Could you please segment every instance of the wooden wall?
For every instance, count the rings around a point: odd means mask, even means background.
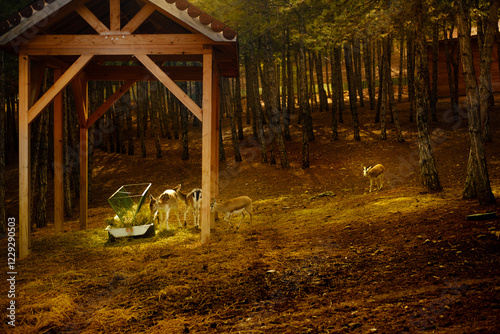
[[[446,67],[446,58],[444,41],[440,41],[438,75],[438,97],[445,98],[450,96],[449,89],[447,68]],[[493,60],[491,68],[492,78],[492,88],[494,92],[500,92],[500,72],[497,51],[498,47],[497,43],[494,43],[493,50]],[[477,36],[473,36],[471,41],[476,72],[476,75],[479,79],[479,48],[477,38]],[[459,67],[459,95],[464,96],[466,92],[462,73],[462,66],[460,62]],[[432,47],[429,47],[429,67],[432,79]],[[458,39],[453,39],[452,43],[458,43]]]

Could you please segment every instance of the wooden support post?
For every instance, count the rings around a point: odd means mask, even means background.
[[[88,129],[80,126],[80,151],[79,155],[80,161],[80,230],[84,230],[87,228],[88,214]]]
[[[121,27],[120,20],[120,0],[110,0],[110,31],[115,32],[116,32],[120,31]]]
[[[55,96],[54,103],[54,217],[55,233],[62,232],[64,220],[64,195],[63,182],[64,178],[63,147],[63,96],[62,92]],[[54,80],[57,80],[62,74],[62,69],[54,69]]]
[[[214,84],[213,59],[213,52],[203,54],[203,86],[202,131],[202,199],[203,197],[201,212],[201,243],[206,244],[210,242],[210,230],[213,225],[214,216],[210,211],[210,205],[213,197],[217,192],[216,188],[218,179],[218,137],[217,133],[218,127],[218,115],[217,111],[214,107],[214,95],[218,92],[217,88]]]
[[[30,236],[29,232],[30,220],[30,143],[28,115],[29,105],[29,96],[30,88],[29,83],[30,75],[30,61],[29,56],[20,54],[19,59],[19,231],[19,259],[27,258],[30,252],[29,242]]]
[[[211,165],[212,171],[212,179],[211,198],[218,198],[219,194],[219,138],[220,124],[219,120],[220,114],[220,78],[217,66],[215,62],[213,62],[212,81],[212,113],[213,131],[211,148],[212,152],[212,161]],[[211,219],[211,228],[214,228],[216,213],[213,213]]]

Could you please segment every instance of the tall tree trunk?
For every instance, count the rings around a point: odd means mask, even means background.
[[[457,77],[458,73],[455,69],[458,64],[458,60],[454,56],[456,48],[456,43],[451,39],[454,28],[453,24],[449,31],[450,37],[448,37],[448,31],[446,28],[444,31],[444,42],[446,58],[446,65],[448,76],[448,82],[453,116],[455,121],[458,121],[459,117],[459,110],[457,88],[458,79]],[[457,56],[458,59],[458,53]]]
[[[349,97],[349,102],[352,118],[354,134],[354,139],[357,141],[361,139],[360,137],[358,116],[356,99],[356,95],[355,82],[356,78],[354,77],[352,57],[351,50],[351,45],[345,42],[344,47],[344,52],[346,71],[347,79],[348,83]]]
[[[235,103],[235,114],[237,125],[237,134],[238,140],[244,140],[243,125],[242,117],[243,111],[241,91],[241,76],[238,76],[238,77],[234,79],[233,100]]]
[[[309,72],[309,89],[311,101],[312,108],[314,109],[318,109],[318,103],[316,91],[316,86],[314,78],[314,73],[315,61],[314,57],[312,53],[306,53],[308,56]]]
[[[48,172],[49,138],[48,134],[49,122],[49,110],[47,109],[42,112],[40,121],[41,123],[40,128],[41,130],[38,157],[37,157],[40,161],[38,165],[39,169],[37,181],[37,194],[36,209],[34,219],[38,228],[47,227],[47,217],[46,213],[47,209],[47,194]]]
[[[63,136],[64,176],[63,180],[64,214],[65,217],[71,217],[73,212],[71,186],[71,175],[76,171],[73,171],[77,161],[72,159],[76,157],[76,151],[72,148],[73,144],[71,132],[72,126],[70,114],[71,116],[75,110],[72,110],[74,105],[73,100],[73,91],[67,87],[65,90],[64,98],[63,129]]]
[[[418,0],[417,3],[415,16],[416,16],[415,32],[416,62],[417,72],[415,86],[417,123],[418,133],[418,140],[420,159],[419,158],[421,176],[423,185],[430,191],[441,191],[442,189],[439,179],[438,173],[433,154],[429,132],[428,115],[428,93],[429,91],[425,77],[425,73],[428,67],[428,63],[427,46],[423,29],[423,15],[422,0]]]
[[[315,53],[314,55],[315,59],[316,73],[318,85],[319,101],[319,106],[320,112],[327,111],[328,111],[328,104],[326,90],[325,92],[324,85],[322,59],[321,54],[319,53]]]
[[[382,41],[382,54],[380,66],[380,71],[382,79],[378,81],[380,86],[379,90],[380,98],[379,96],[380,104],[380,116],[379,118],[381,134],[380,140],[387,140],[386,121],[386,115],[388,107],[388,80],[392,80],[388,75],[390,72],[387,50],[386,46],[388,37],[384,37]]]
[[[306,61],[303,38],[299,39],[299,49],[297,65],[298,67],[297,75],[298,79],[298,87],[300,107],[300,116],[302,128],[302,168],[304,169],[309,168],[309,138],[306,119],[309,106],[308,100],[306,94],[307,90],[306,73]]]
[[[287,79],[287,87],[288,97],[287,108],[284,112],[284,134],[286,140],[291,140],[291,136],[289,127],[290,123],[290,115],[295,114],[295,98],[293,74],[293,64],[290,49],[290,42],[289,31],[287,28],[286,33],[286,44],[285,42],[286,47]]]
[[[361,107],[364,107],[363,85],[362,81],[361,48],[360,40],[355,37],[353,45],[353,65],[355,84],[356,89],[358,92]]]
[[[338,104],[337,112],[338,116],[338,122],[343,124],[343,112],[345,108],[344,101],[344,90],[342,74],[342,65],[341,67],[342,59],[342,46],[335,46],[333,49],[333,64],[334,70],[332,70],[333,74],[332,75],[332,82],[334,82],[337,88],[336,93],[336,100]]]
[[[221,162],[226,160],[224,147],[223,143],[222,128],[222,112],[219,112],[221,116],[220,118],[219,116],[219,130],[220,128],[219,135],[219,161],[221,161]],[[221,109],[221,106],[220,107]]]
[[[483,133],[483,137],[485,141],[492,141],[489,118],[489,109],[490,105],[494,104],[491,77],[492,52],[495,35],[495,25],[498,25],[498,10],[500,5],[500,1],[491,1],[487,16],[483,21],[483,30],[484,37],[479,40],[480,44],[480,67],[479,84],[480,106],[481,121]]]
[[[460,49],[463,73],[466,88],[469,131],[471,141],[467,171],[466,183],[463,195],[464,199],[477,198],[481,205],[490,205],[496,202],[492,192],[489,179],[481,127],[480,100],[479,91],[476,79],[471,50],[469,12],[462,0],[458,0],[455,6],[457,13],[457,19],[459,34],[459,45]]]
[[[412,122],[414,121],[415,97],[415,46],[414,33],[412,29],[409,29],[407,36],[407,76],[408,88],[409,110],[409,121]]]
[[[367,38],[363,40],[363,55],[365,74],[365,79],[367,83],[368,93],[369,97],[370,109],[373,110],[375,109],[375,95],[373,81],[374,81],[372,67],[372,61],[373,63],[372,54],[372,50],[371,41],[370,43]]]
[[[225,113],[228,115],[230,121],[231,139],[233,147],[234,153],[234,157],[236,162],[241,162],[242,159],[239,148],[239,144],[236,126],[235,113],[235,109],[231,98],[230,83],[228,78],[221,78],[220,82],[221,90],[221,108],[224,108]]]
[[[134,142],[132,124],[133,124],[132,119],[132,115],[133,107],[130,95],[130,91],[131,90],[127,91],[123,97],[125,106],[127,107],[126,116],[126,130],[127,150],[127,154],[130,155],[134,155]]]
[[[396,102],[394,95],[394,87],[392,79],[391,59],[392,49],[392,37],[387,36],[385,41],[384,52],[386,54],[385,59],[385,74],[387,87],[388,97],[388,103],[392,112],[392,116],[396,129],[397,142],[405,142],[403,137],[398,115]]]
[[[140,140],[141,146],[141,157],[145,158],[147,155],[147,150],[145,141],[146,133],[145,123],[145,119],[147,119],[147,112],[149,97],[148,95],[147,82],[139,82],[137,85],[137,97],[139,98],[137,101],[137,122],[138,132]]]
[[[381,115],[381,110],[383,103],[383,94],[384,88],[383,90],[384,85],[383,85],[385,78],[384,80],[383,57],[383,49],[382,44],[384,44],[380,41],[377,41],[376,52],[377,55],[378,71],[379,86],[377,103],[375,115],[375,123],[379,123],[380,121]]]
[[[150,93],[152,104],[150,113],[151,117],[151,125],[152,135],[154,139],[156,151],[156,158],[161,158],[162,156],[161,138],[159,117],[159,113],[162,107],[161,98],[161,89],[162,85],[158,80],[153,82],[149,82],[150,89]],[[184,150],[183,149],[182,160],[188,160],[188,152],[186,157],[186,152],[183,152],[187,149],[183,146]],[[184,125],[187,129],[187,111],[183,121],[183,131],[184,129]],[[183,143],[184,145],[184,137],[183,138]],[[184,130],[182,135],[184,136]],[[187,132],[186,135],[187,138]]]
[[[397,98],[398,103],[402,103],[403,80],[403,73],[405,58],[405,52],[404,44],[405,46],[404,39],[404,35],[402,35],[400,41],[400,48],[399,69],[398,90],[398,100]]]
[[[269,35],[265,35],[265,51],[266,55],[265,62],[265,67],[267,69],[269,84],[269,100],[270,104],[269,113],[269,123],[273,133],[280,155],[280,161],[281,167],[289,167],[288,159],[285,145],[283,131],[281,123],[281,117],[277,98],[278,94],[278,86],[276,82],[276,77],[273,54]]]
[[[342,93],[342,89],[341,88],[338,79],[337,71],[340,71],[337,67],[336,54],[336,49],[340,49],[337,47],[332,48],[331,63],[332,72],[331,70],[332,101],[332,111],[331,115],[332,119],[332,140],[338,140],[338,117],[340,106],[340,97]]]

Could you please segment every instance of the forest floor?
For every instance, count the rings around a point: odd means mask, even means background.
[[[152,182],[151,193],[156,196],[181,182],[185,191],[201,185],[201,138],[199,128],[190,133],[190,159],[182,162],[180,140],[163,140],[163,158],[156,159],[152,141],[146,158],[95,151],[88,231],[79,231],[77,214],[65,223],[65,233],[53,234],[53,225],[33,231],[31,256],[17,263],[15,328],[6,324],[6,317],[2,316],[2,332],[11,333],[500,333],[500,217],[484,220],[467,220],[467,215],[497,210],[498,206],[480,207],[475,200],[462,200],[469,146],[466,117],[452,122],[447,101],[439,101],[438,121],[430,124],[436,160],[443,191],[429,194],[421,184],[415,123],[408,122],[408,104],[397,105],[406,142],[397,143],[393,124],[389,124],[388,140],[380,141],[380,124],[373,124],[373,112],[360,107],[361,141],[354,141],[347,109],[337,142],[331,140],[330,113],[314,112],[315,141],[310,144],[310,169],[301,169],[301,129],[293,118],[292,141],[286,142],[291,168],[260,163],[260,151],[251,137],[251,127],[245,128],[245,140],[240,144],[244,162],[234,163],[227,124],[223,126],[227,161],[220,164],[220,196],[221,200],[248,194],[253,200],[254,212],[252,225],[246,218],[239,229],[229,227],[219,218],[208,245],[200,245],[200,231],[192,227],[192,216],[188,216],[188,227],[179,227],[174,214],[170,216],[170,231],[157,231],[156,237],[108,242],[105,220],[115,214],[106,200],[120,185]],[[500,108],[496,106],[491,113],[493,142],[486,144],[490,181],[498,202],[500,197]],[[361,165],[381,163],[386,167],[386,182],[382,190],[368,193],[369,180],[362,177]],[[9,192],[8,213],[17,218],[17,166],[12,159],[8,167]],[[0,294],[6,297],[9,288],[3,270]],[[0,306],[5,314],[8,301],[2,297]],[[0,251],[7,253],[4,237]]]

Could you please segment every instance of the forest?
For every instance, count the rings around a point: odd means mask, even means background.
[[[243,124],[251,125],[253,135],[260,148],[261,163],[278,164],[284,168],[289,166],[286,144],[291,138],[289,127],[292,119],[302,127],[301,168],[309,168],[309,143],[315,140],[312,111],[331,113],[331,140],[338,140],[338,124],[343,122],[346,113],[352,118],[353,140],[361,140],[358,108],[366,103],[373,112],[373,122],[380,125],[380,140],[388,140],[388,127],[395,126],[397,142],[405,141],[397,111],[403,95],[409,100],[409,122],[415,122],[419,132],[420,166],[423,186],[430,190],[440,190],[441,186],[432,154],[428,130],[429,121],[437,121],[436,106],[438,99],[438,67],[442,65],[440,76],[447,76],[450,109],[454,118],[461,117],[458,80],[463,71],[467,89],[469,119],[475,119],[470,141],[490,141],[489,106],[494,103],[491,85],[491,67],[500,65],[492,63],[493,44],[498,43],[497,2],[397,1],[198,1],[194,2],[238,31],[241,60],[240,76],[236,79],[223,79],[221,83],[221,119],[229,119],[232,140],[225,142],[220,137],[220,160],[225,161],[224,149],[234,149],[234,161],[242,161],[239,144],[244,138]],[[189,131],[200,124],[178,100],[159,83],[144,82],[135,85],[112,108],[102,121],[91,128],[90,166],[94,149],[145,157],[150,153],[162,159],[161,142],[165,139],[181,140],[183,149],[181,159],[189,159]],[[47,177],[51,169],[48,157],[53,156],[51,136],[52,120],[50,110],[33,123],[32,168],[33,211],[37,227],[46,226]],[[16,152],[17,64],[15,56],[2,52],[2,107],[1,178],[5,181],[5,167],[10,152]],[[73,213],[72,192],[78,193],[78,155],[77,120],[74,112],[65,121],[65,210],[67,217]],[[478,198],[483,205],[494,203],[484,159],[470,160],[464,198]],[[119,88],[120,82],[90,82],[91,110],[95,110]],[[479,42],[479,72],[477,76],[469,76],[474,61],[470,46],[472,26]],[[182,82],[180,87],[201,104],[201,85],[195,82]],[[2,3],[2,13],[16,12],[26,4]],[[65,91],[65,109],[74,110],[71,87]],[[145,141],[147,135],[155,139],[155,150],[147,152]],[[483,156],[481,145],[471,145],[471,158],[477,154]],[[439,62],[440,41],[444,41],[445,64]],[[42,89],[50,86],[52,74],[47,70]],[[5,182],[1,181],[0,201],[5,202]],[[134,147],[135,142],[140,142],[138,152]]]
[[[181,182],[184,190],[200,186],[201,123],[160,81],[137,81],[89,130],[89,180],[90,223],[88,231],[78,231],[79,161],[79,126],[72,86],[64,88],[64,217],[64,233],[53,235],[53,198],[54,116],[50,106],[30,124],[30,184],[33,255],[19,266],[24,272],[16,332],[51,333],[135,332],[162,333],[236,332],[247,333],[496,333],[499,329],[499,220],[465,221],[465,216],[496,212],[499,193],[499,127],[500,37],[498,18],[500,1],[372,0],[191,0],[194,4],[238,32],[239,77],[220,79],[219,183],[221,198],[246,194],[254,200],[254,222],[232,230],[219,218],[211,246],[199,245],[199,230],[191,226],[160,232],[153,238],[109,243],[104,224],[113,214],[106,199],[122,184],[152,182],[155,196]],[[18,125],[19,91],[17,55],[0,50],[0,233],[6,234],[8,217],[18,217]],[[125,83],[117,81],[89,81],[90,111],[95,111]],[[387,167],[384,188],[371,192],[361,167],[378,163]],[[202,105],[202,85],[198,81],[176,83],[197,104]],[[0,2],[0,23],[33,1]],[[54,83],[54,72],[48,68],[43,75],[41,95]]]

